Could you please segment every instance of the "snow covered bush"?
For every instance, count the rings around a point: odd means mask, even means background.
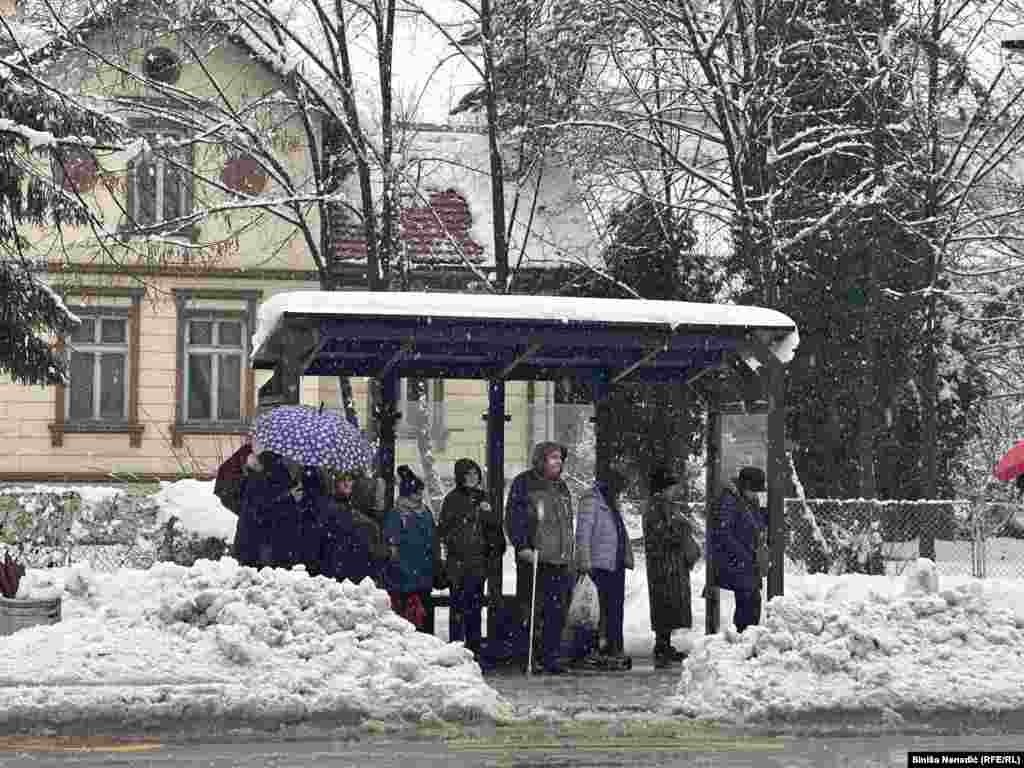
[[[970,502],[954,500],[798,499],[786,499],[785,504],[786,525],[790,536],[786,549],[793,560],[804,564],[810,573],[854,573],[883,574],[886,549],[894,543],[912,540],[926,532],[938,540],[969,539]]]

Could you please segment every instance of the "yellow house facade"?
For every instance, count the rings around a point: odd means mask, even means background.
[[[310,148],[296,116],[276,110],[271,96],[285,87],[279,75],[228,40],[205,49],[200,63],[194,56],[195,42],[163,32],[159,24],[121,22],[116,30],[92,30],[91,48],[120,55],[117,66],[72,50],[47,65],[47,77],[63,87],[111,103],[139,138],[124,149],[99,156],[95,166],[85,157],[70,156],[52,169],[55,182],[72,194],[81,194],[100,215],[100,225],[76,229],[44,227],[26,231],[40,272],[82,322],[71,338],[55,340],[69,357],[70,377],[66,385],[36,388],[0,381],[0,432],[7,449],[0,454],[0,481],[98,481],[210,476],[249,434],[256,413],[257,389],[266,379],[247,366],[258,303],[281,291],[317,289],[320,285],[306,239],[334,236],[311,209],[304,217],[312,232],[258,208],[232,204],[248,193],[295,195],[215,141],[204,142],[187,120],[177,118],[173,103],[162,107],[145,83],[154,72],[174,71],[173,87],[195,99],[212,98],[210,72],[243,103],[265,94],[268,98],[252,119],[267,132],[290,179],[309,178]],[[419,467],[426,447],[442,477],[451,478],[453,460],[467,456],[485,465],[483,413],[487,410],[486,382],[433,380],[428,387],[432,445],[417,444],[414,426],[425,417],[419,404],[408,402],[406,382],[402,383],[400,409],[407,416],[401,426],[397,462]],[[586,416],[577,408],[555,406],[555,384],[511,382],[507,388],[506,477],[525,467],[533,442],[585,433]],[[340,408],[339,381],[306,377],[302,386],[302,402]],[[372,431],[367,381],[352,380],[360,425]],[[448,173],[437,190],[457,195],[476,195]],[[548,244],[561,237],[556,216],[543,232]],[[445,142],[444,131],[428,132],[428,143]]]

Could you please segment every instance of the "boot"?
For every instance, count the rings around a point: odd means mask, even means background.
[[[667,667],[674,663],[674,660],[671,653],[671,645],[655,645],[653,656],[654,668],[659,669]]]

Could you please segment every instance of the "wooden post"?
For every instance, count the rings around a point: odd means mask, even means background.
[[[706,439],[707,470],[706,475],[706,503],[705,560],[706,574],[704,596],[706,609],[705,618],[705,631],[709,636],[717,633],[720,623],[720,595],[717,580],[716,564],[712,555],[712,533],[717,521],[717,501],[721,488],[720,476],[721,414],[715,405],[709,409]]]
[[[610,438],[612,434],[612,410],[609,397],[610,388],[606,371],[595,376],[592,385],[592,393],[595,409],[595,479],[607,480],[612,464],[612,454]]]
[[[395,453],[398,421],[401,417],[397,410],[399,379],[397,373],[391,372],[381,379],[381,402],[377,405],[375,414],[379,443],[378,468],[379,477],[383,478],[387,486],[386,498],[388,510],[393,505],[395,484]]]
[[[784,507],[787,467],[785,452],[785,386],[783,365],[772,355],[762,374],[766,390],[768,406],[767,423],[767,449],[768,535],[771,562],[767,578],[767,598],[784,595],[784,559],[786,528]]]
[[[505,380],[490,380],[488,388],[488,411],[486,417],[486,440],[487,483],[490,491],[492,512],[499,525],[503,527],[504,513],[504,433],[507,418],[505,412]],[[503,586],[502,557],[496,557],[489,560],[487,564],[487,589],[488,603],[486,636],[489,640],[496,638],[498,610],[502,605]]]

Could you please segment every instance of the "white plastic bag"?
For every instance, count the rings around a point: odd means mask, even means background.
[[[574,588],[568,614],[568,622],[570,626],[578,626],[593,629],[598,627],[600,620],[600,609],[598,592],[595,584],[588,574],[584,574],[578,579]]]

